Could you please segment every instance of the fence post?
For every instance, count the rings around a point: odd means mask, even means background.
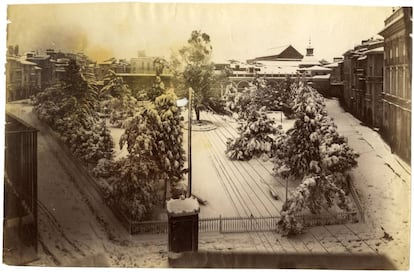
[[[222,233],[222,216],[220,213],[219,220],[219,232]]]
[[[250,220],[250,231],[254,230],[253,229],[253,216],[251,213]]]

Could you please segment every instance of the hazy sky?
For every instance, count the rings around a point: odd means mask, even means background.
[[[83,51],[93,59],[100,61],[113,56],[117,58],[129,58],[137,56],[137,50],[145,50],[148,55],[169,57],[172,48],[177,48],[185,44],[192,30],[202,30],[210,35],[213,47],[213,60],[218,61],[232,58],[243,60],[268,53],[269,49],[291,44],[304,55],[310,37],[315,50],[315,57],[331,60],[335,56],[339,56],[362,40],[376,35],[384,26],[384,19],[391,14],[391,7],[331,6],[317,5],[249,4],[188,4],[160,3],[156,4],[118,3],[85,4],[9,5],[8,10],[8,18],[11,22],[8,26],[8,37],[7,44],[19,44],[21,51],[36,50],[41,52],[48,47],[64,51]]]

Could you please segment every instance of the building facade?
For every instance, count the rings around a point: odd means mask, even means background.
[[[383,82],[383,69],[384,65],[383,52],[383,47],[378,47],[380,48],[373,49],[366,52],[367,59],[366,82],[366,90],[364,100],[365,100],[364,107],[364,115],[366,123],[372,126],[377,127],[381,127],[382,117],[382,104]]]
[[[385,20],[385,27],[379,34],[384,37],[384,79],[383,104],[383,121],[382,128],[383,136],[390,145],[392,150],[405,160],[410,161],[411,155],[411,79],[412,45],[410,36],[412,32],[412,7],[405,8],[405,6],[394,11],[392,15]]]
[[[41,73],[42,69],[32,62],[27,61],[17,56],[8,56],[6,66],[6,100],[11,101],[28,98],[32,95],[35,95],[41,88]]]
[[[131,58],[130,63],[131,66],[130,71],[133,74],[155,74],[155,66],[154,62],[157,57],[146,56],[145,52],[143,51],[139,51],[138,53],[138,57],[136,58]]]
[[[55,76],[54,65],[51,61],[51,59],[50,55],[39,55],[33,52],[27,52],[25,56],[27,61],[35,63],[37,66],[41,68],[41,89],[44,89],[51,86],[55,83]]]
[[[368,125],[374,125],[374,110],[376,115],[378,112],[373,109],[378,109],[380,105],[372,105],[372,103],[382,103],[376,98],[381,95],[382,89],[377,85],[382,83],[381,73],[382,69],[381,53],[383,50],[383,39],[372,39],[363,40],[360,45],[355,46],[353,49],[349,50],[343,54],[344,58],[343,62],[339,64],[343,85],[343,90],[340,99],[342,106],[356,117]]]

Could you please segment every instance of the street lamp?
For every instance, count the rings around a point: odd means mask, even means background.
[[[191,161],[192,163],[191,150],[191,135],[192,115],[192,107],[191,109],[192,103],[192,93],[193,91],[191,87],[189,89],[189,99],[184,98],[179,100],[177,100],[177,106],[180,107],[184,107],[188,104],[188,184],[187,197],[191,197],[192,185],[192,168]]]

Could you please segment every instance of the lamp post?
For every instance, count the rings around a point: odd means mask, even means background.
[[[188,186],[187,197],[189,197],[191,196],[192,186],[192,165],[191,146],[191,139],[192,111],[192,89],[190,86],[189,91],[188,111]]]
[[[184,98],[184,99],[177,100],[177,106],[179,107],[183,107],[187,105],[188,105],[188,182],[187,197],[191,197],[192,187],[192,169],[191,142],[191,137],[192,117],[192,93],[193,91],[191,87],[189,89],[189,99]]]

